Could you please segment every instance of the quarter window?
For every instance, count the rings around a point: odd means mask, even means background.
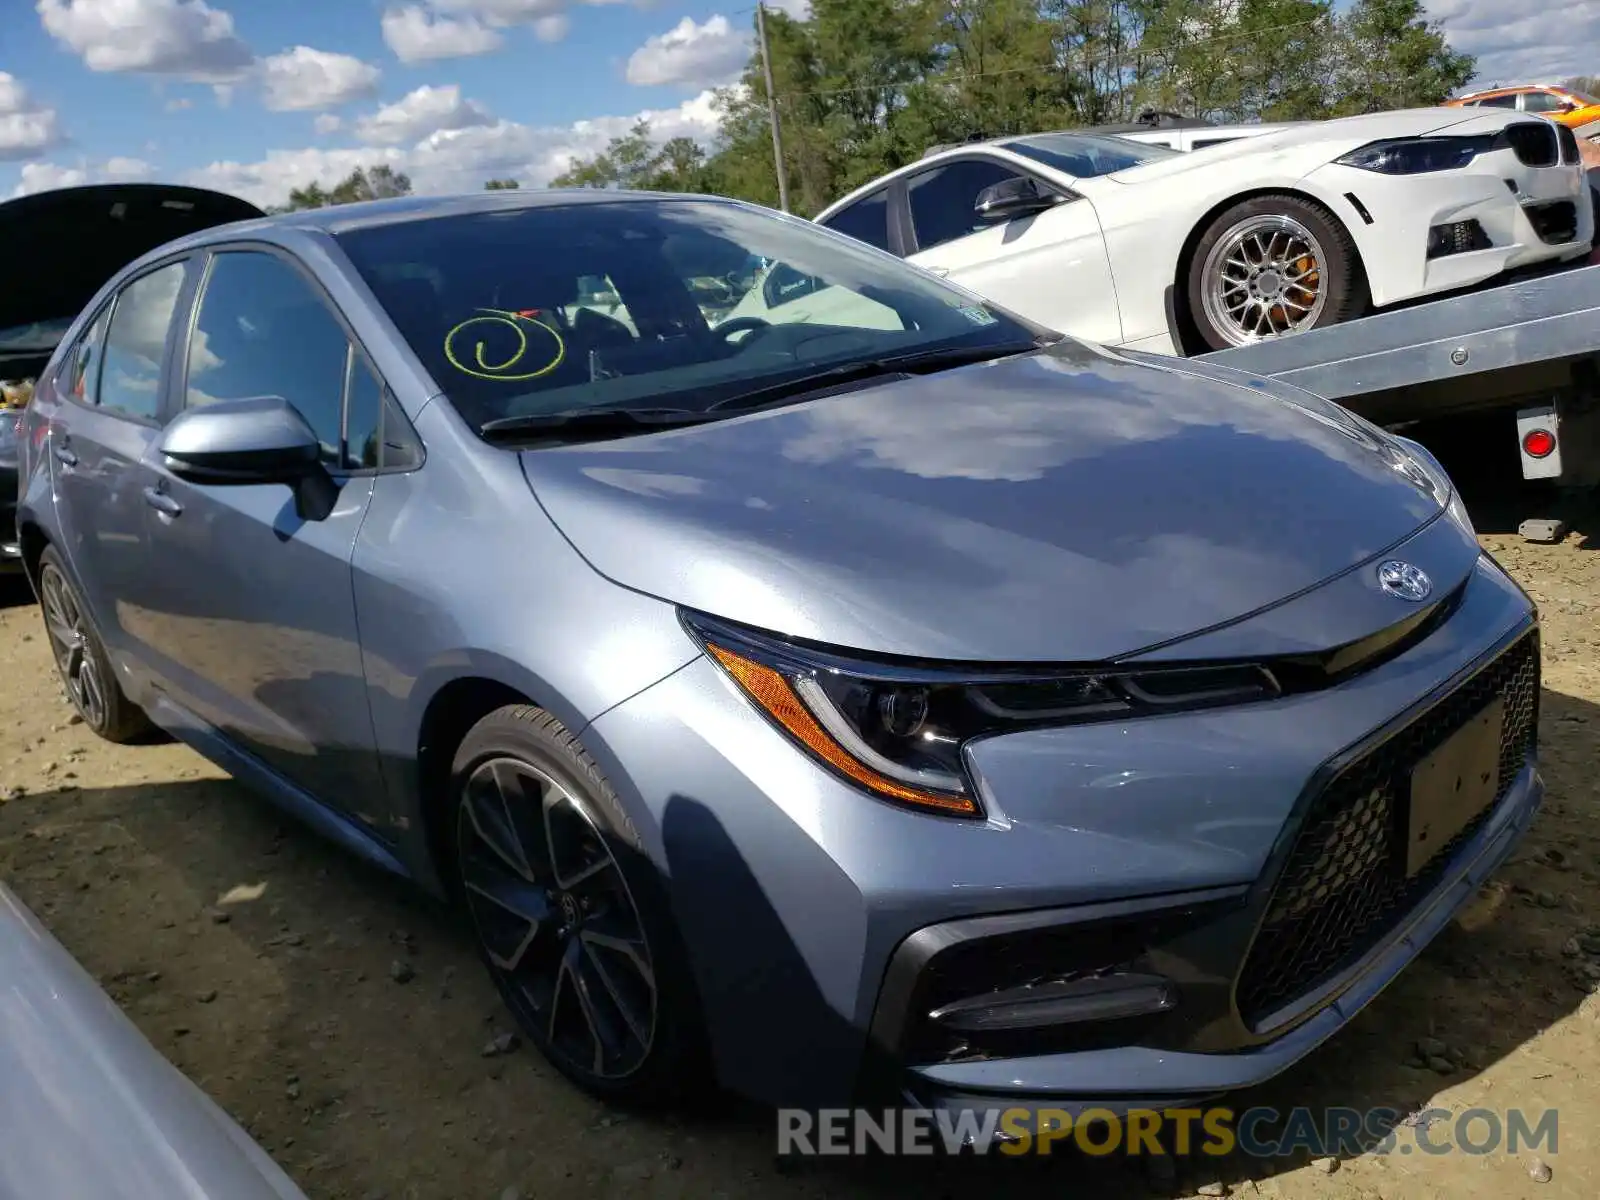
[[[823,226],[883,250],[889,250],[887,192],[881,191],[851,204],[823,222]]]
[[[271,396],[282,398],[298,410],[322,445],[324,461],[333,468],[347,465],[343,425],[345,387],[352,348],[342,326],[320,296],[294,267],[276,255],[253,251],[228,251],[215,256],[204,290],[189,347],[185,405],[194,407],[219,401]],[[356,444],[351,450],[359,459],[363,448]]]
[[[919,249],[925,250],[990,227],[976,217],[974,210],[978,196],[985,188],[1017,176],[1016,172],[989,161],[968,158],[937,167],[912,177],[908,189],[912,221]]]
[[[107,318],[103,311],[91,324],[74,347],[60,376],[60,387],[72,400],[92,406],[98,402],[98,375]]]
[[[160,411],[160,374],[168,333],[186,268],[183,262],[167,265],[137,279],[122,290],[114,306],[105,341],[98,381],[98,403],[102,408],[153,421]]]

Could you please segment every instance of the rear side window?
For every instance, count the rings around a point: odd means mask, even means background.
[[[105,341],[98,382],[98,403],[102,408],[146,420],[156,420],[160,406],[160,373],[168,333],[184,276],[185,264],[179,261],[138,278],[121,291],[113,309]]]
[[[1514,93],[1486,98],[1474,102],[1474,106],[1479,106],[1495,108],[1513,109],[1517,108],[1517,97]]]
[[[841,210],[822,223],[828,228],[883,250],[889,250],[887,192],[880,191]]]
[[[253,251],[231,251],[217,254],[205,284],[188,353],[186,408],[220,401],[269,396],[284,398],[299,411],[322,444],[325,463],[335,467],[346,465],[343,430],[344,395],[351,346],[342,326],[313,287],[287,262],[273,254]],[[356,446],[353,453],[359,459],[363,447]]]

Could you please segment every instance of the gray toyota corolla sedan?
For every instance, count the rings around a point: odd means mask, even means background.
[[[601,1097],[656,1099],[704,1077],[770,1102],[822,1105],[880,1088],[927,1105],[1134,1103],[1213,1094],[1270,1077],[1326,1039],[1412,959],[1510,850],[1537,808],[1538,639],[1531,602],[1480,547],[1448,478],[1428,453],[1306,393],[1195,363],[1110,351],[1053,335],[859,242],[753,206],[703,197],[537,192],[381,202],[220,226],[150,252],[103,287],[61,342],[22,424],[21,547],[68,692],[87,724],[113,741],[164,728],[369,860],[461,902],[506,1003],[556,1066]],[[707,279],[760,292],[706,310]]]

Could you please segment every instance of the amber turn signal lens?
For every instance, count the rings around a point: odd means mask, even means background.
[[[869,791],[892,800],[960,815],[977,815],[977,806],[970,797],[932,792],[905,785],[861,763],[847,751],[821,726],[784,676],[772,668],[746,658],[719,645],[709,644],[708,650],[742,689],[795,739],[833,769]]]

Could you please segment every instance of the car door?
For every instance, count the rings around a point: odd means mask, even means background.
[[[144,663],[148,577],[139,467],[158,435],[163,400],[161,386],[173,321],[185,283],[188,259],[162,263],[130,280],[105,304],[68,353],[53,390],[61,404],[48,428],[52,482],[68,561],[111,654],[123,670],[141,671]]]
[[[325,295],[298,263],[270,248],[229,247],[210,256],[186,339],[173,356],[177,403],[184,408],[249,397],[279,396],[293,404],[322,441],[324,462],[340,487],[337,502],[324,520],[302,520],[287,485],[199,485],[175,477],[155,453],[147,457],[143,508],[151,571],[158,583],[150,641],[155,669],[174,700],[288,780],[321,800],[369,822],[380,812],[380,785],[353,598],[350,558],[374,483],[366,455],[373,431],[381,382]]]
[[[911,175],[906,182],[906,197],[916,249],[907,260],[945,276],[979,294],[1051,328],[1092,341],[1116,345],[1122,338],[1122,326],[1103,231],[1094,207],[1086,198],[1068,195],[1056,206],[1035,215],[989,225],[978,219],[973,209],[983,189],[1024,173],[992,158],[974,156],[948,160]]]

